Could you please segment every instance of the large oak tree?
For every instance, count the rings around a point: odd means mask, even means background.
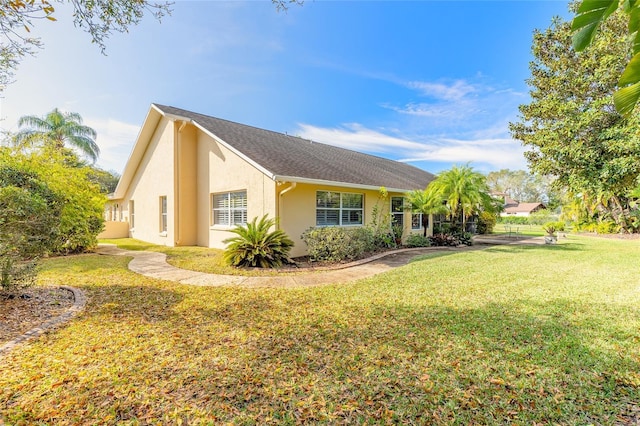
[[[520,106],[520,120],[509,124],[513,137],[521,141],[528,150],[525,155],[533,172],[556,177],[556,186],[565,186],[570,192],[592,194],[611,201],[604,206],[613,219],[625,230],[629,230],[628,221],[629,209],[628,194],[636,185],[640,170],[640,119],[636,116],[623,117],[614,107],[613,94],[617,88],[617,76],[623,71],[631,53],[631,44],[627,39],[626,18],[615,13],[605,22],[589,47],[579,54],[573,49],[571,24],[556,18],[547,30],[534,32],[533,50],[534,60],[530,63],[531,77],[526,81],[530,87],[531,102]]]

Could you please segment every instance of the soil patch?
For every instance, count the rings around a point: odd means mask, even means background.
[[[0,346],[20,336],[26,332],[50,319],[66,312],[74,303],[74,295],[70,290],[54,287],[35,287],[25,289],[13,295],[0,295]]]

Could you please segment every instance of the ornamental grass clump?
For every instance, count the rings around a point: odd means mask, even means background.
[[[271,268],[278,267],[291,262],[289,258],[290,251],[294,244],[292,240],[281,230],[269,231],[275,224],[275,219],[269,219],[265,214],[258,223],[256,217],[244,226],[238,226],[230,231],[237,235],[224,240],[228,245],[224,253],[224,259],[230,265],[238,267],[250,267]]]

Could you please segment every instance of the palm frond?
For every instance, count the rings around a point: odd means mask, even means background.
[[[258,222],[256,217],[249,223],[245,226],[238,226],[230,231],[237,235],[222,241],[228,245],[224,253],[224,258],[227,263],[234,266],[270,268],[280,266],[284,263],[289,263],[289,253],[294,244],[282,230],[269,231],[275,224],[275,220],[269,218],[265,214]]]
[[[99,156],[100,150],[95,140],[98,137],[96,131],[90,127],[82,124],[82,118],[79,113],[69,112],[62,112],[56,108],[42,118],[35,116],[25,116],[20,118],[18,122],[20,127],[27,127],[16,134],[16,142],[21,146],[26,146],[27,143],[33,146],[35,141],[43,142],[46,145],[52,145],[60,150],[64,149],[65,144],[80,151],[84,155],[89,158],[95,163]]]

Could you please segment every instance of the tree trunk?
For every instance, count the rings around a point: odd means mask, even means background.
[[[626,212],[622,205],[618,196],[613,195],[612,199],[616,206],[616,211],[613,209],[611,209],[612,216],[614,216],[615,221],[621,226],[624,233],[630,233],[629,228],[629,224],[628,224]]]

